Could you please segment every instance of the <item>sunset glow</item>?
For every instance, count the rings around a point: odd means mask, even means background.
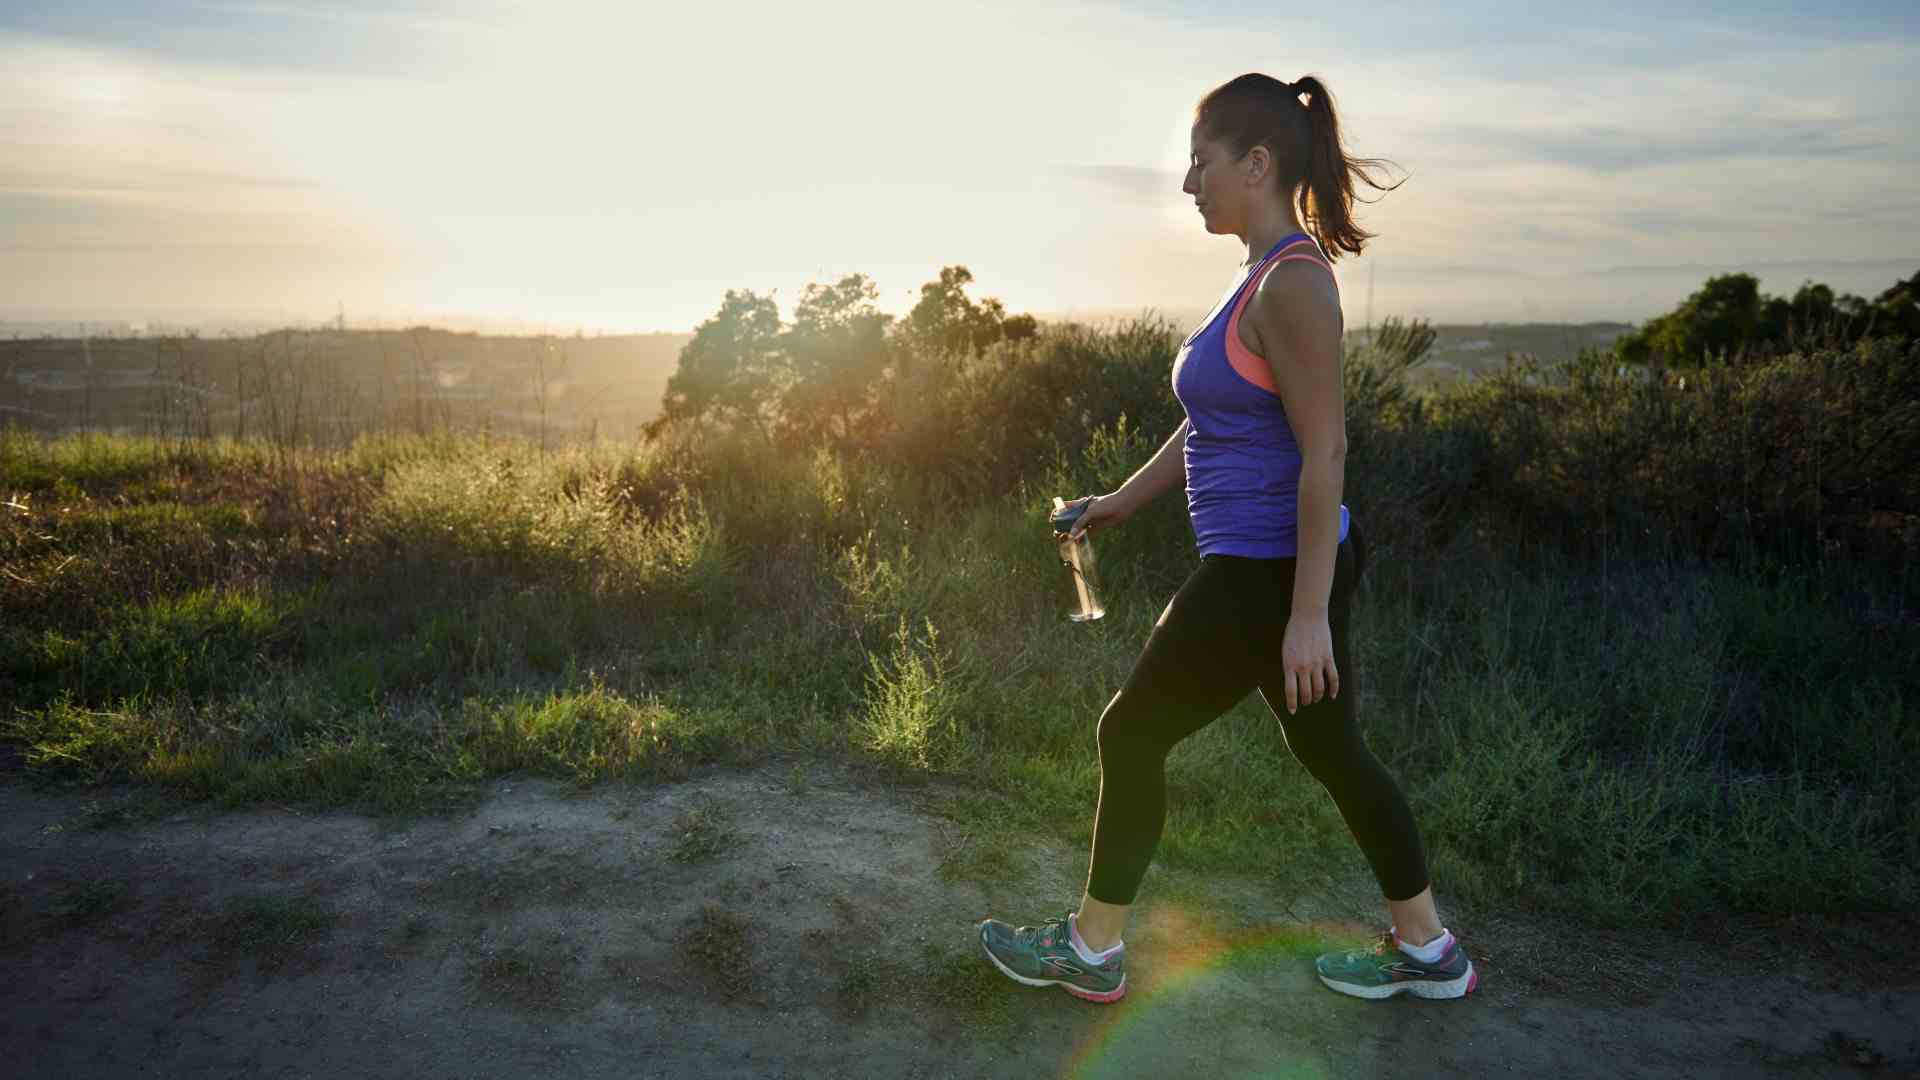
[[[1438,27],[1413,7],[1386,22],[1225,12],[1195,22],[1171,4],[807,5],[632,5],[575,1],[534,5],[83,4],[0,15],[0,277],[7,319],[87,312],[167,317],[195,312],[330,317],[338,304],[364,320],[464,315],[605,328],[687,329],[714,310],[726,288],[777,289],[784,306],[806,283],[866,272],[896,313],[943,264],[967,264],[983,293],[1030,312],[1206,306],[1238,260],[1234,239],[1207,235],[1180,188],[1192,104],[1210,87],[1246,70],[1321,75],[1336,97],[1351,153],[1392,159],[1410,181],[1361,213],[1376,245],[1340,266],[1350,323],[1365,306],[1442,318],[1639,318],[1677,299],[1626,274],[1588,278],[1617,267],[1739,267],[1797,259],[1912,260],[1920,230],[1913,94],[1920,56],[1913,14],[1863,4],[1860,20],[1742,15],[1742,24],[1643,13],[1562,15],[1563,25],[1530,27],[1497,4],[1477,4]],[[1862,268],[1860,290],[1896,275]],[[1500,48],[1471,30],[1503,26]]]

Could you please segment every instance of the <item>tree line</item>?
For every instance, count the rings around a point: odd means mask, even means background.
[[[915,357],[977,353],[995,342],[1035,338],[1039,325],[1031,314],[1008,316],[1000,299],[971,300],[964,291],[974,278],[966,266],[944,266],[937,280],[923,284],[918,302],[902,320],[874,308],[877,286],[863,274],[849,274],[830,285],[808,283],[796,305],[792,324],[783,324],[773,297],[728,289],[719,311],[697,327],[666,387],[661,415],[644,429],[651,439],[675,421],[703,418],[801,443],[852,439],[882,406],[880,389],[904,376]]]
[[[875,310],[876,286],[863,274],[851,274],[830,285],[808,284],[796,306],[792,323],[783,323],[773,297],[728,289],[719,311],[697,328],[667,383],[661,415],[643,428],[650,440],[674,422],[700,420],[771,436],[791,446],[868,440],[891,417],[916,357],[976,356],[991,344],[1038,337],[1038,325],[1031,315],[1008,316],[997,298],[975,302],[965,293],[974,276],[956,264],[922,287],[919,301],[903,320]],[[1652,367],[1747,366],[1797,350],[1855,344],[1868,338],[1920,340],[1920,269],[1869,300],[1808,280],[1790,297],[1763,294],[1756,276],[1744,272],[1715,276],[1669,312],[1616,339],[1611,352],[1616,361]],[[1408,329],[1427,329],[1419,354],[1431,343],[1431,331],[1417,320]]]
[[[1763,295],[1756,276],[1740,272],[1712,277],[1672,311],[1652,319],[1615,341],[1615,354],[1621,361],[1658,367],[1749,363],[1813,343],[1851,345],[1866,337],[1902,337],[1920,340],[1920,269],[1909,278],[1897,282],[1870,301],[1852,294],[1837,294],[1828,285],[1807,281],[1790,297]]]

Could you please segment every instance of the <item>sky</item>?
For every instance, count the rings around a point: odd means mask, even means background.
[[[1385,158],[1400,187],[1357,209],[1374,241],[1336,266],[1349,327],[1392,314],[1444,322],[1638,320],[1670,309],[1714,272],[1753,271],[1767,292],[1789,293],[1807,277],[1870,296],[1920,266],[1920,4],[1710,4],[1375,3],[1324,13],[1240,0],[729,3],[587,2],[11,0],[0,11],[0,319],[89,318],[387,322],[485,320],[567,329],[688,331],[718,310],[728,288],[774,296],[786,318],[805,284],[868,274],[882,309],[902,315],[944,265],[968,266],[972,295],[1038,314],[1205,313],[1237,273],[1245,243],[1207,233],[1182,185],[1194,105],[1212,87],[1251,70],[1289,81],[1312,72],[1332,93],[1350,155]]]

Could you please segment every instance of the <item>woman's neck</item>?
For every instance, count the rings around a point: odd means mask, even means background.
[[[1251,222],[1244,237],[1248,245],[1247,256],[1242,267],[1251,267],[1258,263],[1277,243],[1289,236],[1303,231],[1290,206],[1275,208],[1275,212],[1262,220]]]

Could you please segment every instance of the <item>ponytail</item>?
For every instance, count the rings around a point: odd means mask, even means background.
[[[1274,156],[1282,196],[1296,202],[1301,225],[1313,235],[1330,261],[1337,259],[1342,251],[1360,255],[1366,241],[1376,235],[1361,229],[1351,216],[1356,196],[1355,178],[1382,192],[1399,186],[1378,184],[1365,170],[1386,164],[1381,159],[1349,158],[1343,149],[1331,95],[1316,77],[1308,74],[1290,85],[1255,72],[1237,78],[1211,91],[1196,108],[1196,119],[1209,137],[1223,142],[1237,155],[1243,155],[1257,145],[1265,145]]]

